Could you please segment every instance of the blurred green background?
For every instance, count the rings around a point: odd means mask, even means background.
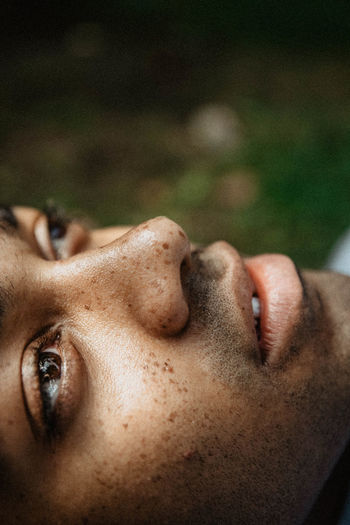
[[[92,1],[69,3],[63,1],[18,3],[10,1],[0,8],[2,22],[0,74],[0,189],[2,202],[43,206],[49,197],[77,213],[90,215],[98,224],[135,223],[163,213],[180,223],[193,240],[202,243],[224,238],[246,253],[277,251],[289,254],[301,266],[321,267],[334,241],[350,223],[350,2],[343,0],[303,1],[180,2],[151,0],[115,2],[106,0],[102,5]]]

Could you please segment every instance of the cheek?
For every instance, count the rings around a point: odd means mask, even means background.
[[[91,394],[89,416],[84,434],[86,442],[83,449],[90,450],[96,464],[107,463],[104,472],[118,484],[125,478],[141,479],[156,476],[163,467],[172,463],[181,465],[194,455],[207,455],[210,449],[217,448],[223,436],[227,438],[227,420],[234,411],[231,396],[215,379],[202,371],[198,372],[192,362],[172,358],[171,353],[162,348],[157,350],[144,350],[141,358],[134,359],[130,365],[130,355],[123,355],[102,373]]]
[[[79,443],[79,455],[66,464],[64,475],[66,480],[65,489],[68,495],[74,486],[80,486],[80,500],[75,502],[76,508],[83,508],[87,515],[106,518],[107,508],[114,520],[126,521],[137,512],[135,523],[142,523],[156,518],[165,522],[168,512],[178,516],[178,521],[189,519],[180,515],[185,509],[206,508],[208,500],[215,499],[227,509],[232,503],[232,491],[237,481],[244,479],[245,463],[242,458],[247,456],[244,446],[250,425],[249,408],[242,397],[235,395],[210,376],[202,371],[198,374],[193,362],[171,359],[162,352],[152,352],[145,354],[145,359],[133,367],[118,386],[100,385],[99,397],[94,396],[89,416],[74,441],[74,448]],[[130,394],[124,390],[131,384]]]

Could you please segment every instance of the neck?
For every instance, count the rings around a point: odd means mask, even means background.
[[[350,485],[350,442],[349,442],[324,486],[313,507],[310,514],[303,525],[336,525],[341,516]]]

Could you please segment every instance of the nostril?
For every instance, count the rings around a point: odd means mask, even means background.
[[[190,254],[186,254],[182,260],[181,264],[180,265],[180,270],[182,271],[189,270],[191,266],[191,261]]]
[[[183,259],[180,265],[180,277],[182,285],[184,286],[184,282],[185,284],[191,268],[191,260],[189,255],[186,255]]]

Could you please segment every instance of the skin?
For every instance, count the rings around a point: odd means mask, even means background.
[[[0,457],[2,473],[0,485],[0,519],[2,523],[166,523],[299,524],[305,521],[350,438],[350,279],[336,274],[303,272],[307,297],[289,338],[290,350],[276,366],[262,365],[255,339],[250,303],[246,268],[238,253],[225,243],[218,242],[192,257],[190,242],[180,226],[165,218],[155,218],[135,228],[112,228],[90,231],[73,222],[68,228],[63,260],[48,260],[50,238],[44,235],[46,220],[39,210],[14,208],[20,229],[18,235],[1,237],[0,283],[9,297],[0,337]],[[39,389],[32,357],[37,339],[28,343],[43,327],[52,326],[47,347],[56,347],[65,364],[64,396],[59,403],[59,420],[55,436],[50,436],[42,422]]]

